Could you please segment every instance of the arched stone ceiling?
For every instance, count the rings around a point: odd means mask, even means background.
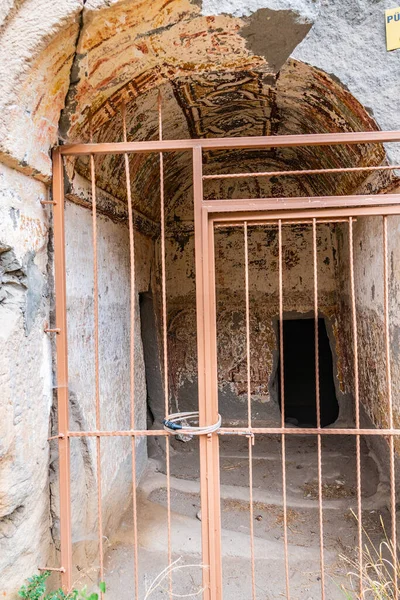
[[[127,114],[128,140],[158,139],[157,95],[161,89],[163,109],[163,138],[168,139],[233,136],[295,134],[375,130],[377,126],[368,113],[342,85],[324,72],[288,57],[293,49],[307,33],[311,25],[289,11],[258,10],[250,20],[229,15],[203,16],[197,2],[187,0],[129,0],[111,4],[109,8],[87,13],[78,43],[66,105],[60,122],[65,141],[89,141],[108,142],[122,140],[121,110],[124,104]],[[205,173],[245,171],[323,168],[378,165],[386,161],[383,146],[357,146],[249,151],[212,152],[204,155]],[[205,187],[205,196],[230,198],[260,196],[332,195],[353,193],[367,180],[366,173],[340,175],[262,178],[249,181],[231,180],[208,182]],[[168,217],[173,221],[192,219],[191,196],[191,153],[171,153],[165,155],[165,183]],[[132,189],[135,209],[156,222],[159,218],[159,176],[158,157],[153,155],[135,155],[130,158]],[[126,201],[124,162],[121,156],[98,156],[96,160],[96,181],[99,188],[122,202]],[[82,158],[68,168],[71,179],[77,174],[89,179],[88,159]],[[387,173],[369,179],[372,187],[387,185],[391,176]],[[285,27],[277,22],[284,17]],[[285,41],[279,38],[285,30]]]
[[[161,87],[164,139],[295,134],[375,130],[376,125],[365,109],[338,83],[324,73],[303,63],[289,59],[276,79],[269,74],[258,70],[228,71],[213,71],[174,79]],[[221,173],[268,170],[307,169],[379,165],[385,161],[384,148],[378,145],[363,145],[292,149],[271,149],[263,151],[240,150],[211,152],[204,155],[204,173]],[[365,173],[358,174],[263,178],[248,180],[228,180],[208,182],[205,186],[205,196],[227,198],[269,196],[339,195],[353,193],[368,179]],[[191,197],[191,155],[187,152],[165,154],[165,186],[170,220],[186,220],[192,218]],[[153,220],[159,220],[159,164],[157,155],[133,155],[130,160],[131,179],[135,208]],[[133,99],[126,105],[128,140],[158,139],[158,121],[157,102],[159,89],[155,87]],[[116,198],[126,201],[124,162],[121,156],[105,155],[96,157],[96,180],[99,187]],[[121,108],[115,101],[115,114],[94,132],[94,140],[101,143],[122,140]],[[90,174],[87,158],[82,158],[75,165],[76,172],[89,180]],[[374,186],[388,185],[388,176],[386,172],[381,178],[373,177]]]
[[[365,5],[358,12],[350,11],[347,0],[321,4],[310,0],[153,0],[6,0],[6,8],[0,11],[0,35],[3,52],[0,61],[2,84],[0,88],[0,160],[47,183],[51,175],[50,149],[61,139],[65,141],[89,141],[89,114],[94,133],[113,128],[113,123],[119,115],[122,102],[132,105],[157,87],[166,88],[194,77],[197,97],[202,102],[197,78],[211,79],[214,74],[220,81],[250,73],[250,78],[271,89],[272,104],[275,88],[279,87],[279,74],[287,68],[287,59],[294,55],[334,73],[349,85],[357,98],[363,98],[385,128],[396,128],[395,95],[387,93],[396,86],[396,54],[387,55],[381,30],[369,26],[381,9]],[[201,132],[202,122],[210,135],[219,135],[218,130],[245,131],[250,119],[244,122],[233,114],[236,110],[219,98],[221,110],[205,116],[205,106],[200,120],[181,105],[192,135]],[[307,115],[298,122],[298,130],[309,131],[310,120]],[[350,34],[354,22],[359,28],[356,44]],[[315,97],[320,106],[324,106],[325,97]],[[395,155],[391,145],[387,150],[392,160]],[[374,53],[368,51],[372,34]],[[270,118],[271,126],[279,118],[279,114]],[[346,31],[340,40],[337,31]],[[296,83],[290,89],[290,95],[295,91]],[[185,98],[191,102],[191,90]],[[224,124],[220,117],[225,111]],[[213,128],[212,120],[218,121]]]

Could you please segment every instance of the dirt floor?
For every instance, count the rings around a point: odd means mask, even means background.
[[[312,436],[291,436],[286,437],[286,453],[290,590],[292,600],[318,600],[321,596],[320,549],[317,473],[317,440]],[[355,444],[354,436],[326,436],[323,440],[324,551],[326,597],[332,600],[345,598],[340,586],[349,584],[347,573],[350,569],[341,557],[354,557],[357,544],[357,523],[351,511],[357,511]],[[253,477],[255,556],[255,570],[257,597],[263,600],[286,598],[283,534],[281,441],[279,436],[257,436],[253,451]],[[226,600],[246,600],[251,598],[248,441],[245,437],[221,437],[221,492],[223,587]],[[172,559],[178,561],[172,578],[173,592],[178,595],[195,594],[200,598],[201,586],[201,555],[198,440],[187,443],[174,441],[171,448]],[[146,598],[146,590],[167,565],[167,492],[164,460],[151,459],[138,488],[139,572],[140,600]],[[134,598],[134,569],[132,535],[132,510],[128,510],[117,537],[111,539],[106,555],[106,578],[110,598]],[[390,523],[386,506],[388,495],[387,483],[364,441],[362,447],[362,469],[363,525],[374,543],[379,543],[384,536],[380,521],[381,516],[386,524]],[[152,599],[168,598],[168,578],[160,580],[160,586],[148,597]]]

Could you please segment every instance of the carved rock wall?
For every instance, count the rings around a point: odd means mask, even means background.
[[[0,164],[0,337],[2,350],[0,354],[0,545],[0,592],[5,596],[13,592],[21,580],[21,573],[34,573],[39,565],[46,564],[52,557],[52,542],[50,534],[49,458],[50,413],[53,399],[50,338],[43,330],[49,318],[50,304],[49,270],[51,261],[48,254],[49,222],[39,202],[47,198],[47,190],[43,184]]]
[[[216,230],[216,273],[218,376],[221,413],[227,425],[237,422],[245,422],[247,418],[247,378],[245,312],[245,257],[243,228],[236,228]],[[248,228],[251,370],[252,375],[251,388],[254,423],[274,423],[279,417],[275,378],[278,358],[277,329],[279,311],[277,226]],[[193,237],[189,236],[184,246],[175,240],[169,239],[168,254],[170,268],[167,281],[169,316],[169,356],[170,388],[173,401],[181,411],[195,409],[197,404],[197,373],[196,322]],[[283,255],[284,269],[283,292],[285,318],[313,318],[314,300],[312,229],[307,225],[283,227]],[[336,333],[340,319],[337,280],[336,226],[319,225],[317,241],[318,261],[318,297],[321,316],[325,317],[329,329]],[[332,335],[331,341],[334,357],[343,355],[340,335]],[[345,402],[340,396],[340,383],[343,377],[339,360],[336,374],[339,400]],[[348,415],[347,407],[343,404],[342,415]]]
[[[131,398],[130,375],[130,270],[129,237],[127,224],[115,223],[106,217],[100,215],[97,220],[99,315],[99,394],[100,430],[130,430],[130,408]],[[89,211],[72,203],[67,203],[65,216],[66,226],[67,311],[70,408],[70,430],[96,430],[96,406],[94,312],[94,260],[92,240],[92,217]],[[77,573],[98,563],[98,516],[97,503],[98,479],[96,441],[92,438],[75,438],[71,443],[72,514],[73,556]],[[132,487],[132,460],[129,438],[103,438],[101,442],[101,492],[104,542],[117,527],[124,512],[129,506]],[[151,289],[151,272],[154,267],[154,243],[147,237],[137,234],[135,264],[136,279],[135,312],[135,380],[134,389],[135,411],[135,428],[146,429],[146,399],[147,395],[139,310],[139,293]],[[53,469],[55,476],[52,480],[53,513],[54,517],[53,535],[58,544],[58,492],[57,469]],[[141,475],[147,456],[145,439],[137,442],[136,463],[137,477]]]

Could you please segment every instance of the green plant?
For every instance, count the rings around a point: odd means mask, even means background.
[[[81,590],[74,589],[66,595],[61,588],[46,594],[46,582],[51,573],[47,570],[38,575],[34,575],[27,579],[26,583],[20,589],[18,593],[20,597],[26,600],[99,600],[99,594],[95,592],[88,593],[86,586]],[[169,590],[167,581],[172,583],[172,576],[174,572],[186,569],[198,568],[202,569],[207,568],[202,565],[192,564],[179,564],[183,558],[180,557],[163,570],[150,584],[147,589],[144,596],[144,600],[149,599],[156,590],[161,590],[167,593],[170,597],[177,598],[196,598],[205,590],[200,586],[195,590],[187,594],[176,594]],[[106,586],[104,582],[99,582],[99,589],[101,593],[106,593]]]
[[[22,586],[18,593],[21,598],[32,600],[40,600],[45,593],[46,589],[46,581],[50,574],[49,572],[44,572],[38,575],[34,575],[27,579],[27,584]]]
[[[34,575],[27,579],[27,583],[20,588],[18,595],[25,600],[98,600],[99,594],[95,592],[89,593],[85,587],[81,590],[74,589],[66,595],[61,588],[50,593],[46,593],[46,582],[51,573],[48,571],[44,571],[38,575]],[[100,592],[105,593],[106,591],[106,586],[104,582],[100,582],[99,585]]]

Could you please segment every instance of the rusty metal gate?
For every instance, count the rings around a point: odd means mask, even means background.
[[[396,515],[395,452],[394,444],[400,430],[394,427],[390,361],[387,216],[400,214],[400,194],[291,198],[262,198],[243,200],[204,200],[203,183],[206,178],[256,176],[261,173],[225,175],[203,175],[203,151],[227,150],[241,148],[256,149],[400,142],[400,132],[379,132],[238,138],[170,140],[127,142],[125,129],[125,141],[117,143],[63,145],[53,152],[53,193],[56,294],[56,326],[51,331],[56,332],[57,354],[58,425],[61,538],[61,566],[55,570],[61,571],[63,589],[70,590],[72,567],[70,443],[72,437],[90,437],[96,439],[97,457],[98,538],[101,580],[104,576],[101,495],[101,463],[102,439],[107,436],[125,436],[131,439],[134,537],[135,598],[139,599],[138,537],[136,498],[135,439],[144,436],[162,436],[166,443],[168,514],[168,559],[171,564],[171,513],[169,479],[169,433],[164,430],[137,430],[135,423],[134,370],[134,344],[135,326],[134,303],[131,301],[131,366],[130,429],[122,431],[109,431],[101,428],[99,393],[98,346],[98,306],[95,156],[100,153],[124,155],[128,206],[131,267],[130,294],[135,298],[134,243],[129,157],[133,153],[152,153],[160,158],[161,204],[161,248],[163,340],[164,365],[168,365],[167,350],[165,271],[165,223],[163,153],[180,150],[192,153],[193,169],[198,359],[198,405],[200,426],[213,425],[218,419],[218,406],[214,234],[216,227],[240,227],[243,233],[245,258],[244,288],[246,301],[247,427],[221,428],[213,433],[200,436],[202,535],[203,585],[204,600],[219,600],[222,595],[219,441],[220,436],[236,434],[248,436],[251,558],[249,562],[252,584],[252,599],[256,599],[254,534],[253,526],[252,465],[253,440],[263,433],[278,436],[282,443],[283,519],[284,552],[286,571],[286,599],[291,598],[288,553],[285,445],[289,436],[313,435],[317,441],[321,598],[326,598],[325,585],[321,441],[324,436],[341,435],[354,436],[356,443],[356,479],[360,569],[362,569],[362,518],[360,436],[386,436],[390,450],[390,472],[391,540],[397,549]],[[312,231],[313,257],[315,343],[318,348],[318,309],[317,228],[319,223],[343,223],[348,229],[350,268],[350,286],[354,368],[355,427],[350,429],[322,428],[320,418],[319,387],[317,383],[317,427],[308,428],[290,428],[285,425],[283,361],[283,317],[284,307],[283,284],[282,232],[287,225],[301,223],[309,225]],[[69,411],[65,253],[63,157],[89,155],[92,184],[94,270],[95,400],[96,428],[91,431],[70,431]],[[358,351],[353,246],[353,222],[363,216],[375,216],[382,221],[383,272],[385,325],[384,329],[387,393],[388,429],[361,429],[358,373]],[[250,227],[265,223],[276,228],[278,239],[279,336],[281,361],[281,427],[262,428],[253,426],[251,396],[249,265],[248,234]],[[305,171],[288,171],[292,175],[354,172],[397,168],[393,166],[381,166]],[[168,416],[168,373],[164,368],[165,412]],[[319,370],[318,355],[316,351],[315,369],[317,382]],[[395,569],[395,597],[397,598],[397,573]],[[267,171],[264,176],[277,175]]]

